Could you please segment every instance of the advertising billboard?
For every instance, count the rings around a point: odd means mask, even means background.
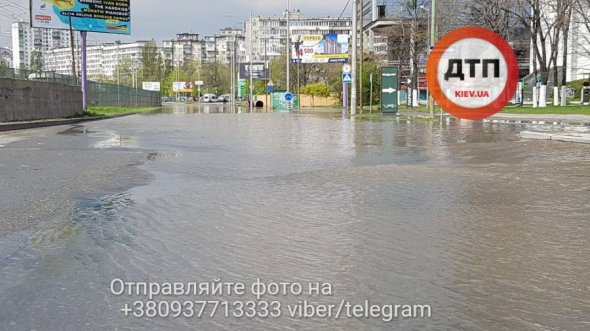
[[[292,63],[347,63],[349,58],[349,35],[343,34],[327,34],[325,35],[296,35],[292,36],[291,44],[292,50]]]
[[[176,92],[186,93],[190,93],[193,91],[193,87],[192,82],[173,82],[173,91]]]
[[[131,30],[130,19],[130,0],[30,0],[30,12],[31,26],[38,28],[67,29],[73,28],[73,30],[117,34],[130,34]]]
[[[252,65],[252,73],[253,79],[263,79],[267,78],[267,74],[264,62],[253,62]],[[249,79],[250,77],[250,64],[248,63],[240,63],[240,67],[239,76],[240,79]]]
[[[161,89],[161,83],[159,82],[143,82],[143,90],[154,91],[160,91]]]

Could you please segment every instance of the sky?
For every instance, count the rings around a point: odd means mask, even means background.
[[[241,23],[247,19],[251,11],[254,16],[280,16],[282,11],[286,10],[288,0],[199,0],[131,0],[131,14],[132,36],[111,35],[95,33],[89,33],[89,43],[111,42],[117,40],[128,42],[138,40],[155,39],[160,44],[162,40],[174,38],[177,33],[189,32],[203,35],[212,35],[222,28],[227,27],[243,27]],[[28,8],[29,0],[0,0],[0,47],[10,42],[10,24],[19,19],[29,20]],[[289,0],[291,10],[299,9],[303,16],[325,16],[338,17],[346,4],[348,0]],[[349,4],[344,16],[352,16],[352,10]]]

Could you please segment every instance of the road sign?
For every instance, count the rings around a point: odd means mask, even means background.
[[[269,80],[269,83],[268,81],[267,86],[273,86],[274,88],[274,84],[272,80]]]
[[[204,83],[203,81],[195,81],[195,85],[197,86],[201,86],[205,84]]]
[[[352,68],[350,64],[344,64],[342,67],[342,71],[344,74],[348,74],[352,72]]]
[[[266,87],[267,93],[271,93],[274,92],[274,85],[267,85]]]
[[[479,27],[463,27],[455,30],[441,38],[431,53],[427,65],[427,76],[428,84],[431,94],[437,103],[446,111],[460,118],[475,120],[486,118],[500,111],[513,97],[517,87],[519,73],[517,60],[511,45],[493,31]]]
[[[399,84],[398,67],[383,67],[381,75],[381,83],[382,87],[381,96],[381,108],[383,113],[398,113],[398,98]]]
[[[290,92],[286,92],[284,96],[284,99],[287,101],[292,101],[293,99],[293,94]]]
[[[342,82],[345,83],[351,83],[353,79],[351,73],[343,73],[342,76]]]

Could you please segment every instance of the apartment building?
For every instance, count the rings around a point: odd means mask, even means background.
[[[12,65],[18,69],[30,69],[31,54],[35,51],[42,52],[58,48],[69,47],[70,41],[69,31],[65,30],[50,29],[32,28],[29,22],[21,21],[12,24],[12,48],[13,54]]]

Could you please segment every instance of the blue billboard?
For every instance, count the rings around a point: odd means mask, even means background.
[[[131,31],[130,16],[130,0],[30,0],[31,26],[36,28],[71,29],[79,31],[83,31],[129,35]]]

